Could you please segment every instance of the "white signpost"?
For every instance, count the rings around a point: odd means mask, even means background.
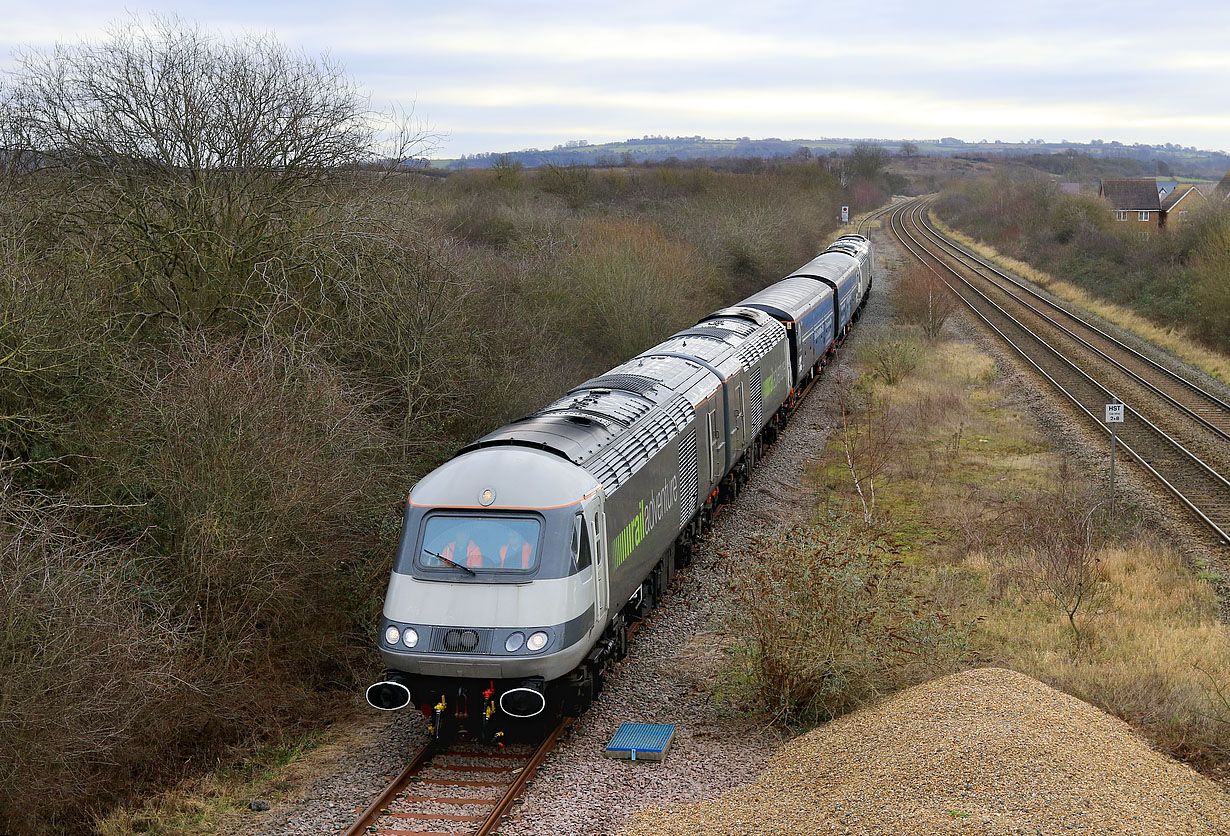
[[[1110,480],[1110,511],[1112,519],[1114,514],[1115,488],[1115,458],[1117,435],[1117,424],[1124,422],[1125,405],[1116,400],[1105,405],[1105,415],[1104,422],[1110,425],[1111,433]]]
[[[849,224],[849,205],[844,205],[841,207],[842,221],[843,224]]]

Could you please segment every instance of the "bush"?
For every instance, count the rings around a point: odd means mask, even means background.
[[[615,363],[636,355],[682,327],[693,323],[706,312],[712,282],[697,254],[685,245],[670,240],[654,225],[629,221],[595,221],[582,225],[579,249],[564,262],[562,278],[567,284],[576,316],[569,330],[573,348],[592,351],[604,361]]]
[[[345,663],[352,626],[340,621],[335,599],[345,596],[346,574],[375,548],[380,512],[397,508],[393,486],[382,481],[378,463],[392,442],[369,413],[371,403],[313,349],[271,336],[214,340],[186,333],[165,350],[130,365],[139,370],[117,396],[116,412],[96,444],[106,463],[95,470],[94,481],[118,503],[138,506],[116,514],[115,522],[146,538],[145,548],[159,556],[159,587],[171,598],[198,654],[219,674],[245,679],[269,657],[296,671],[296,687],[310,683],[323,662],[331,669]]]
[[[888,385],[894,385],[917,368],[920,359],[918,346],[911,341],[895,339],[882,339],[868,345],[864,352],[873,375]]]
[[[165,603],[145,582],[153,566],[133,549],[107,544],[89,535],[91,520],[82,512],[61,506],[38,508],[38,497],[18,494],[8,473],[0,470],[0,752],[0,832],[42,834],[66,825],[80,824],[81,808],[105,798],[125,782],[125,776],[154,761],[187,717],[196,713],[203,695],[184,682],[175,656],[185,637]]]
[[[736,647],[734,674],[744,689],[741,696],[780,723],[807,723],[832,719],[877,696],[906,687],[953,668],[964,654],[965,630],[950,624],[943,613],[915,595],[908,571],[889,555],[878,536],[847,518],[835,518],[811,525],[797,525],[773,540],[763,540],[761,553],[737,563],[734,635],[746,638]]]
[[[917,326],[929,342],[937,339],[946,321],[959,304],[955,295],[937,275],[925,266],[917,265],[898,278],[894,291],[893,298],[897,319],[906,324]]]

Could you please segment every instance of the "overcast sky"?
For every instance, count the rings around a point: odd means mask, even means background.
[[[436,156],[549,147],[578,138],[597,143],[651,134],[799,138],[841,137],[1002,139],[1113,140],[1230,149],[1230,4],[1213,0],[1193,2],[933,0],[851,2],[686,2],[623,0],[617,2],[454,0],[445,3],[227,0],[173,2],[0,1],[0,54],[6,62],[14,49],[98,38],[110,24],[144,12],[174,13],[218,33],[272,32],[286,45],[339,58],[380,108],[394,101],[409,105],[444,137]]]

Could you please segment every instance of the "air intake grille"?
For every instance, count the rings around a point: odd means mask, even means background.
[[[750,410],[753,430],[758,431],[764,426],[763,381],[763,375],[760,365],[752,369],[750,386],[751,394],[751,401]]]
[[[468,653],[485,654],[489,652],[492,630],[483,628],[438,628],[433,628],[432,650],[437,652],[456,653]]]
[[[679,489],[680,503],[680,527],[686,525],[698,508],[699,491],[698,478],[698,454],[696,433],[694,429],[679,442],[679,459],[680,485]]]
[[[783,338],[783,332],[779,330],[764,329],[741,343],[738,350],[739,356],[745,366],[752,366],[768,355]]]
[[[641,395],[645,395],[659,385],[659,381],[639,375],[616,373],[601,376],[590,380],[572,390],[573,392],[596,389],[617,389],[631,392]]]
[[[710,337],[721,340],[725,340],[731,337],[739,337],[738,333],[732,330],[715,326],[699,326],[680,332],[674,337],[701,336]]]

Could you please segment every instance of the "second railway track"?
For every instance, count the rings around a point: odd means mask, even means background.
[[[1098,430],[1108,431],[1100,419],[1102,405],[1116,398],[1127,404],[1125,422],[1119,428],[1119,438],[1128,455],[1137,460],[1224,544],[1230,543],[1230,484],[1225,475],[1230,454],[1225,427],[1230,425],[1230,408],[1213,396],[1155,364],[1082,320],[1069,326],[1063,320],[1081,319],[1073,314],[1045,308],[1038,295],[998,271],[989,276],[989,266],[944,241],[924,223],[925,201],[916,200],[895,206],[889,217],[889,229],[903,247],[947,284],[969,308],[1078,408]]]

